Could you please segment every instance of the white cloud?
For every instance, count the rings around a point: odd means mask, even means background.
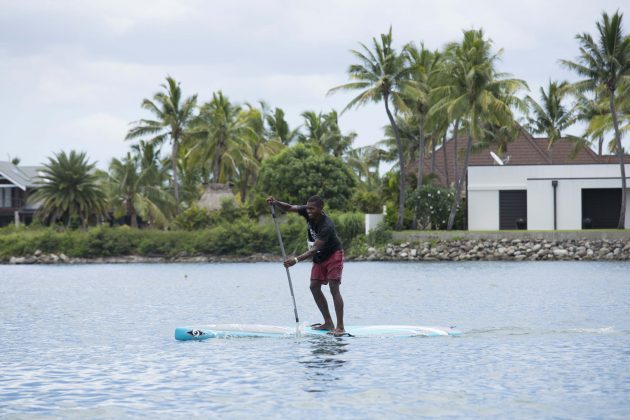
[[[53,151],[67,150],[87,151],[91,161],[98,160],[98,166],[103,168],[107,166],[112,157],[123,156],[129,148],[129,143],[123,140],[129,128],[128,122],[110,114],[102,113],[96,113],[65,121],[51,128],[47,141]]]

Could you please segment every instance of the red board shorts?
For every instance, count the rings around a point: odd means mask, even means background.
[[[343,266],[344,253],[343,250],[337,250],[326,260],[319,263],[313,263],[311,274],[311,280],[315,280],[319,281],[324,285],[328,284],[328,280],[337,280],[341,281]]]

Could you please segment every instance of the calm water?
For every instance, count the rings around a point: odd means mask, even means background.
[[[116,418],[122,417],[313,418],[397,418],[431,416],[457,417],[630,418],[630,263],[543,262],[515,263],[467,263],[347,263],[342,289],[346,303],[347,324],[410,324],[456,326],[466,334],[459,338],[312,338],[211,340],[204,342],[176,342],[172,337],[174,327],[212,323],[258,323],[293,326],[293,311],[284,270],[280,264],[24,266],[2,266],[0,277],[0,417],[42,416]],[[308,289],[308,264],[300,264],[293,272],[300,319],[311,322],[321,321]]]

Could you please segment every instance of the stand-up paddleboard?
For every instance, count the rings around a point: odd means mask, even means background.
[[[296,328],[274,326],[246,324],[214,324],[197,327],[181,327],[175,329],[175,339],[180,341],[197,340],[204,340],[212,338],[235,338],[258,337],[296,337]],[[452,328],[402,325],[376,325],[372,326],[346,326],[345,330],[349,337],[403,337],[424,336],[428,337],[443,336],[458,336],[462,333]],[[301,330],[301,334],[308,336],[321,335],[328,335],[329,331],[314,329],[305,325]]]

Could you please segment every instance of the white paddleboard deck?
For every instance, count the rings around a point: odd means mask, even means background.
[[[296,328],[253,324],[212,324],[198,327],[181,327],[175,329],[175,339],[180,341],[203,340],[214,338],[281,337],[296,337]],[[423,336],[427,337],[444,336],[458,336],[462,333],[450,327],[436,327],[405,325],[372,325],[370,326],[345,326],[347,336],[356,337],[404,337]],[[304,336],[330,335],[328,330],[318,330],[308,326],[302,326],[299,333]]]

